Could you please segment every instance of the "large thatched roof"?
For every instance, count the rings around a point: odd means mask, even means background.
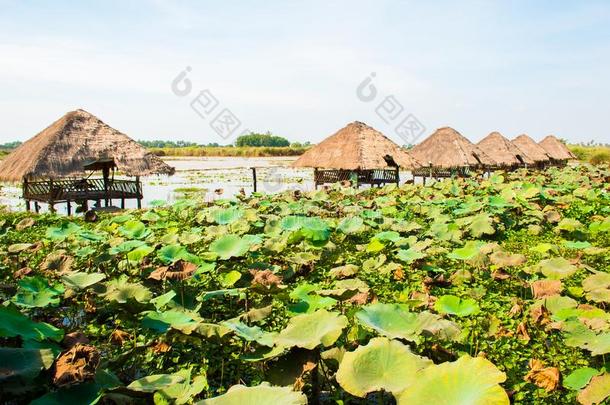
[[[114,159],[117,169],[129,176],[156,174],[173,174],[175,170],[129,137],[107,125],[91,114],[83,110],[77,110],[68,113],[38,134],[18,147],[0,163],[0,181],[19,181],[25,178],[57,178],[82,174],[84,164],[98,159]]]
[[[525,153],[527,157],[537,163],[541,162],[545,162],[549,161],[549,157],[544,149],[535,142],[535,141],[525,134],[522,134],[512,140],[512,143]]]
[[[576,156],[558,139],[554,135],[549,135],[542,140],[538,143],[546,152],[552,159],[559,160],[563,160],[576,159]]]
[[[535,162],[525,155],[525,153],[498,132],[493,132],[477,143],[477,146],[500,165],[505,166],[513,166],[525,164],[532,164]]]
[[[307,167],[350,170],[385,169],[393,166],[384,158],[389,157],[402,168],[413,169],[421,166],[409,153],[403,150],[395,143],[373,128],[361,122],[356,121],[349,124],[307,151],[291,165],[295,167]]]
[[[434,167],[446,168],[473,167],[493,165],[497,163],[482,150],[452,128],[448,127],[444,127],[439,129],[411,150],[412,156],[425,165],[431,164]]]

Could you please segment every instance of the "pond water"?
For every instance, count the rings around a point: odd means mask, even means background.
[[[163,157],[165,162],[177,169],[173,176],[150,176],[142,178],[144,198],[142,202],[143,207],[149,207],[153,201],[163,200],[170,203],[186,196],[212,201],[221,198],[230,198],[239,193],[250,195],[253,191],[252,167],[256,167],[257,181],[257,191],[270,194],[288,190],[310,191],[314,189],[313,178],[313,169],[295,169],[288,166],[298,157],[169,157]],[[0,187],[0,206],[7,206],[12,210],[25,210],[25,204],[21,196],[21,187],[3,183]],[[126,208],[136,208],[137,204],[136,200],[126,200]],[[66,213],[66,204],[57,204],[56,208],[59,213]],[[410,173],[401,173],[401,183],[411,178]],[[41,212],[49,210],[46,204],[41,204]],[[114,200],[114,206],[120,206],[120,200]]]
[[[230,198],[241,192],[250,195],[253,191],[252,167],[256,167],[258,192],[274,193],[290,189],[298,189],[304,191],[313,190],[313,169],[295,169],[288,167],[297,157],[258,157],[254,158],[238,157],[190,157],[186,158],[172,157],[165,157],[163,161],[176,168],[176,173],[172,176],[150,176],[142,178],[144,198],[143,203],[144,207],[150,206],[151,201],[162,200],[170,203],[187,195],[209,201],[221,198]],[[25,204],[21,196],[21,190],[20,186],[3,183],[0,187],[0,206],[7,206],[12,210],[25,210]],[[134,200],[127,200],[126,204],[127,208],[135,208],[138,203]],[[61,214],[66,212],[66,204],[57,204],[56,208]],[[45,204],[41,204],[43,213],[49,208]],[[121,201],[114,200],[114,205],[119,206]]]

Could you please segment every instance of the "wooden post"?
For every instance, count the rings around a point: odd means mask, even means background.
[[[71,204],[70,200],[68,200],[66,201],[67,209],[67,215],[70,216],[71,216]]]
[[[399,167],[396,167],[396,185],[398,186],[400,185],[399,172]]]
[[[256,193],[257,191],[257,178],[256,167],[251,167],[252,172],[253,184],[253,192]]]
[[[34,203],[35,212],[38,213],[39,213],[40,209],[40,206],[38,202],[36,200]]]
[[[317,183],[318,173],[318,169],[316,168],[314,168],[314,189],[317,190],[318,182]]]
[[[429,171],[430,179],[432,182],[433,175],[432,162],[429,162]],[[424,180],[424,184],[425,186],[425,182]]]
[[[125,209],[125,199],[123,196],[121,199],[121,208],[124,209]]]
[[[31,209],[30,200],[25,200],[26,208],[27,211],[30,211]]]
[[[137,208],[140,209],[142,208],[142,199],[143,195],[142,188],[139,176],[136,176],[136,184],[138,197],[137,200]]]

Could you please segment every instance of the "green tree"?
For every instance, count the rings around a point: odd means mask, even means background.
[[[268,132],[267,134],[252,133],[238,137],[236,141],[236,146],[241,147],[245,146],[254,147],[286,147],[290,146],[290,142],[286,139],[279,136],[275,136]]]

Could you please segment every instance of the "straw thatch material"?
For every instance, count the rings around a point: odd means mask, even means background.
[[[559,160],[568,160],[578,158],[567,148],[568,147],[553,135],[549,135],[542,140],[538,143],[546,152],[552,159]]]
[[[430,164],[434,167],[452,169],[450,168],[470,167],[493,166],[498,164],[482,150],[467,139],[454,129],[449,127],[445,127],[439,129],[411,150],[411,153],[414,158],[426,165]]]
[[[525,153],[498,132],[493,132],[477,143],[477,146],[485,152],[489,156],[497,162],[499,166],[517,166],[525,164],[534,164],[534,161],[527,157]]]
[[[512,143],[520,149],[532,160],[536,163],[541,163],[550,161],[549,157],[544,149],[528,136],[526,134],[522,134],[512,140]]]
[[[356,121],[349,124],[307,151],[291,165],[295,167],[309,167],[325,169],[358,170],[387,169],[394,167],[383,157],[390,156],[397,165],[405,169],[411,170],[422,166],[408,152],[403,150],[395,143],[375,129],[361,122]]]
[[[119,171],[130,176],[142,176],[152,174],[173,174],[175,170],[129,137],[107,125],[90,113],[80,109],[68,113],[38,134],[18,147],[0,163],[0,181],[20,181],[24,178],[58,178],[82,174],[84,173],[83,165],[93,160],[108,158],[113,158]]]

